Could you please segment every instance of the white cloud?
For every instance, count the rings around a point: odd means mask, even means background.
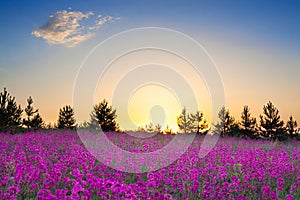
[[[69,11],[64,10],[60,11],[57,11],[54,15],[50,15],[48,21],[46,25],[34,30],[32,33],[34,36],[44,38],[49,44],[61,44],[70,47],[76,46],[78,44],[96,35],[92,31],[97,29],[104,24],[108,23],[113,21],[114,17],[110,16],[98,17],[96,23],[92,25],[88,26],[83,26],[90,20],[94,13],[92,12],[83,13],[79,11]]]
[[[93,26],[89,27],[89,30],[96,30],[100,28],[101,26],[107,23],[114,22],[112,21],[121,19],[119,17],[105,16],[98,15],[97,20],[95,22],[95,26]]]

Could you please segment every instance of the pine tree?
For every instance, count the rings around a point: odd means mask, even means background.
[[[155,130],[155,128],[152,122],[148,123],[150,124],[146,124],[145,129],[147,132],[154,132]]]
[[[204,116],[202,112],[198,111],[197,110],[195,114],[190,114],[189,116],[191,124],[192,130],[192,132],[196,132],[198,134],[205,134],[207,129],[208,129],[208,125],[206,119],[204,119]]]
[[[286,125],[286,131],[288,132],[290,136],[294,137],[296,134],[297,129],[296,131],[296,129],[298,125],[296,121],[294,120],[292,116],[291,117],[290,115],[289,120]]]
[[[242,128],[243,136],[245,137],[249,137],[254,138],[256,122],[256,118],[252,118],[251,116],[250,109],[247,105],[245,106],[244,106],[242,114],[241,112],[241,116],[242,122],[241,120],[240,124]]]
[[[56,127],[50,122],[44,126],[46,127],[44,128],[49,129],[54,129]]]
[[[273,105],[271,101],[269,101],[263,108],[263,115],[260,115],[260,126],[263,136],[271,138],[275,140],[276,139],[282,139],[284,135],[283,127],[284,123],[282,120],[280,120],[279,110]]]
[[[57,126],[58,129],[64,129],[75,130],[76,128],[76,121],[74,116],[74,112],[73,108],[69,105],[67,105],[62,108],[61,108],[59,112],[59,116]]]
[[[182,129],[184,134],[185,134],[192,131],[192,123],[190,115],[188,114],[186,109],[185,106],[182,110],[181,114],[177,118],[177,124],[179,127],[181,131]]]
[[[224,105],[219,112],[218,115],[220,121],[216,126],[216,127],[220,132],[220,134],[221,136],[230,135],[233,127],[235,127],[235,121],[234,117],[230,116],[230,113],[228,109],[227,111]]]
[[[84,129],[89,128],[89,123],[86,121],[83,122],[78,125],[79,128]]]
[[[31,127],[35,130],[36,130],[40,129],[44,127],[44,122],[42,118],[38,112],[33,118],[31,122]]]
[[[93,123],[97,122],[96,127],[97,129],[100,128],[105,132],[112,131],[116,131],[118,128],[118,124],[117,126],[116,119],[117,115],[116,114],[116,110],[111,107],[113,106],[109,106],[107,101],[104,99],[103,101],[98,104],[95,105],[93,110],[91,114],[91,123]]]
[[[38,109],[34,110],[33,105],[32,107],[33,101],[30,95],[30,97],[27,100],[27,105],[25,109],[24,110],[26,115],[26,119],[23,119],[23,125],[27,127],[27,129],[31,129],[31,128],[35,130],[42,128],[44,123],[43,120],[38,112]]]
[[[172,128],[169,127],[169,125],[167,125],[164,130],[164,133],[167,134],[172,134],[173,132]]]
[[[0,96],[0,131],[6,132],[4,131],[10,130],[12,134],[15,130],[21,127],[22,121],[21,116],[23,111],[20,106],[19,104],[18,106],[15,100],[15,97],[10,96],[10,95],[7,91],[5,87],[3,94],[1,91]]]
[[[161,129],[162,127],[159,123],[155,125],[155,131],[159,133],[161,132]]]
[[[137,128],[137,132],[145,132],[146,131],[144,127],[142,126],[138,126]]]

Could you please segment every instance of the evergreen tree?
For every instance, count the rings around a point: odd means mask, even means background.
[[[0,96],[0,131],[6,132],[4,131],[10,130],[12,134],[15,130],[21,127],[22,121],[21,116],[23,111],[20,106],[19,104],[18,106],[15,100],[15,97],[10,96],[10,95],[7,91],[5,87],[3,94],[1,91]]]
[[[155,130],[155,128],[152,122],[148,123],[150,124],[146,124],[145,129],[147,132],[154,132]]]
[[[235,121],[234,117],[230,116],[230,114],[229,110],[225,110],[227,109],[223,106],[220,111],[219,110],[218,116],[220,120],[220,121],[216,126],[216,128],[220,131],[220,135],[223,136],[227,135],[231,135],[232,128],[235,126]]]
[[[91,123],[93,123],[97,122],[96,127],[97,129],[100,128],[105,132],[112,131],[116,131],[118,128],[118,124],[117,126],[116,119],[117,115],[116,114],[116,110],[111,107],[113,106],[109,106],[107,101],[104,99],[103,101],[98,104],[95,105],[93,110],[91,114]]]
[[[296,129],[298,125],[296,121],[294,120],[292,116],[291,117],[290,115],[289,120],[286,125],[286,130],[289,134],[291,137],[297,136],[296,135],[297,130]]]
[[[241,112],[241,116],[242,122],[241,120],[240,124],[242,128],[242,132],[244,137],[248,137],[253,138],[255,137],[255,132],[256,122],[256,118],[252,118],[251,116],[250,109],[247,105],[245,106],[244,106],[242,114]]]
[[[64,129],[75,130],[76,128],[76,121],[74,116],[74,112],[73,108],[69,105],[67,105],[62,108],[61,108],[59,112],[59,116],[57,124],[57,128],[60,129]]]
[[[83,129],[88,128],[89,128],[89,123],[86,121],[83,122],[78,125],[79,128],[85,128]]]
[[[161,132],[161,129],[162,127],[159,123],[155,125],[155,131],[159,133]]]
[[[137,128],[137,132],[145,132],[146,131],[144,127],[142,126],[138,126]]]
[[[89,122],[88,123],[88,128],[92,130],[100,130],[100,128],[98,120],[94,117],[93,118],[91,113],[91,118]]]
[[[192,121],[190,116],[187,112],[186,108],[184,107],[182,110],[182,111],[179,117],[177,117],[177,124],[179,127],[181,131],[182,129],[184,134],[185,134],[192,131]]]
[[[44,128],[49,129],[54,129],[55,127],[55,125],[50,122],[44,126],[46,127]]]
[[[164,133],[167,134],[172,134],[173,132],[172,128],[169,127],[169,125],[167,125],[164,130]]]
[[[279,110],[273,105],[271,101],[269,101],[263,108],[263,115],[260,115],[260,126],[263,136],[268,137],[274,139],[283,139],[285,132],[284,134],[283,128],[284,122],[280,120]]]
[[[231,126],[229,135],[239,137],[243,136],[242,135],[242,131],[239,126],[239,122],[234,122]]]
[[[44,123],[43,120],[38,112],[38,109],[34,110],[33,105],[32,107],[33,101],[30,95],[30,97],[27,100],[27,105],[25,109],[24,110],[27,118],[23,119],[23,125],[27,127],[27,129],[29,129],[33,128],[35,130],[42,128]]]
[[[44,127],[44,122],[42,118],[38,112],[33,118],[31,122],[31,127],[35,130],[40,129]]]
[[[204,116],[202,112],[198,111],[197,110],[195,114],[190,114],[189,116],[191,124],[192,130],[192,132],[196,132],[198,134],[205,134],[208,128],[208,125],[206,119],[204,119]]]

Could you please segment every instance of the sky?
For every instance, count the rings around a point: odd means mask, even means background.
[[[5,87],[24,109],[27,97],[32,96],[35,108],[38,108],[41,115],[46,122],[57,122],[59,108],[74,104],[74,87],[83,62],[97,45],[116,34],[133,29],[147,27],[157,27],[174,30],[190,37],[202,45],[213,61],[223,83],[226,106],[238,121],[244,105],[248,105],[254,117],[259,117],[263,107],[268,101],[272,101],[279,110],[282,118],[285,122],[291,114],[300,122],[299,88],[300,84],[300,3],[296,1],[155,1],[74,1],[70,0],[32,1],[12,1],[0,1],[0,88]],[[149,51],[131,53],[116,60],[106,72],[92,87],[94,92],[94,104],[105,98],[117,109],[117,120],[122,128],[132,128],[152,121],[170,125],[176,130],[176,117],[185,105],[191,113],[200,108],[208,119],[212,119],[211,109],[214,105],[210,95],[213,91],[208,90],[205,74],[197,80],[189,64],[167,52]],[[77,108],[73,106],[79,122],[88,119],[91,108]],[[107,47],[107,52],[115,52],[129,44],[135,43],[135,38]],[[96,60],[88,59],[94,65],[107,55],[104,50],[102,55],[96,55]],[[89,78],[86,79],[86,90],[89,90]],[[191,100],[196,98],[196,104]],[[84,94],[81,101],[85,100]]]

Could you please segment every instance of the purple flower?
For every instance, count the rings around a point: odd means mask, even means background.
[[[20,189],[16,186],[11,186],[7,188],[7,191],[9,191],[13,194],[17,194],[19,190]]]
[[[31,183],[29,187],[32,189],[33,189],[37,188],[37,184],[35,183]]]
[[[35,133],[31,132],[18,135],[1,135],[3,143],[0,144],[0,166],[5,166],[0,173],[0,188],[0,199],[15,199],[30,186],[30,195],[36,195],[38,199],[62,199],[66,200],[99,198],[104,199],[170,199],[174,198],[183,199],[248,199],[252,197],[266,199],[295,199],[300,190],[300,169],[297,164],[300,160],[300,153],[297,148],[292,150],[284,144],[276,145],[268,141],[256,141],[232,138],[220,138],[213,150],[206,157],[199,159],[198,154],[203,140],[197,138],[186,152],[175,162],[161,170],[135,175],[115,170],[96,160],[84,146],[77,135],[66,131],[62,133],[45,134],[41,132]],[[132,139],[123,134],[107,133],[110,139],[131,152],[140,152],[142,145],[132,146]],[[146,145],[152,152],[160,143],[156,139],[150,138],[140,143]],[[126,162],[122,154],[114,155],[109,156],[115,156],[118,162],[122,163],[124,169],[131,168],[133,163]],[[135,164],[137,169],[146,165],[141,161]],[[168,143],[172,139],[167,136],[159,136]],[[292,145],[299,146],[299,141],[291,141]],[[153,159],[154,163],[150,168],[162,161]],[[242,167],[235,167],[239,162]],[[96,137],[92,139],[101,143]],[[262,196],[256,193],[261,190]],[[167,157],[173,156],[171,151]],[[268,146],[268,151],[265,151],[265,146]],[[290,177],[287,182],[284,177]],[[233,148],[236,153],[232,156]],[[10,177],[15,177],[11,181]],[[289,191],[284,191],[285,187]]]
[[[167,200],[174,199],[171,197],[173,196],[169,194],[165,194],[164,193],[163,198]]]
[[[280,178],[279,176],[277,184],[277,189],[279,190],[283,190],[284,184],[284,180],[281,176]]]
[[[150,181],[151,180],[155,178],[154,173],[150,172],[148,172],[147,177]]]
[[[113,182],[108,180],[105,182],[105,188],[109,189],[113,186]]]
[[[41,189],[43,190],[39,190],[38,193],[38,199],[41,200],[53,200],[57,198],[53,195],[52,195],[50,190],[48,189]]]
[[[262,192],[264,196],[269,196],[271,191],[271,188],[268,186],[263,186],[262,188]]]
[[[84,188],[82,188],[79,182],[76,182],[73,187],[72,191],[72,195],[75,194],[75,195],[79,193],[77,192],[83,192],[84,190]]]

